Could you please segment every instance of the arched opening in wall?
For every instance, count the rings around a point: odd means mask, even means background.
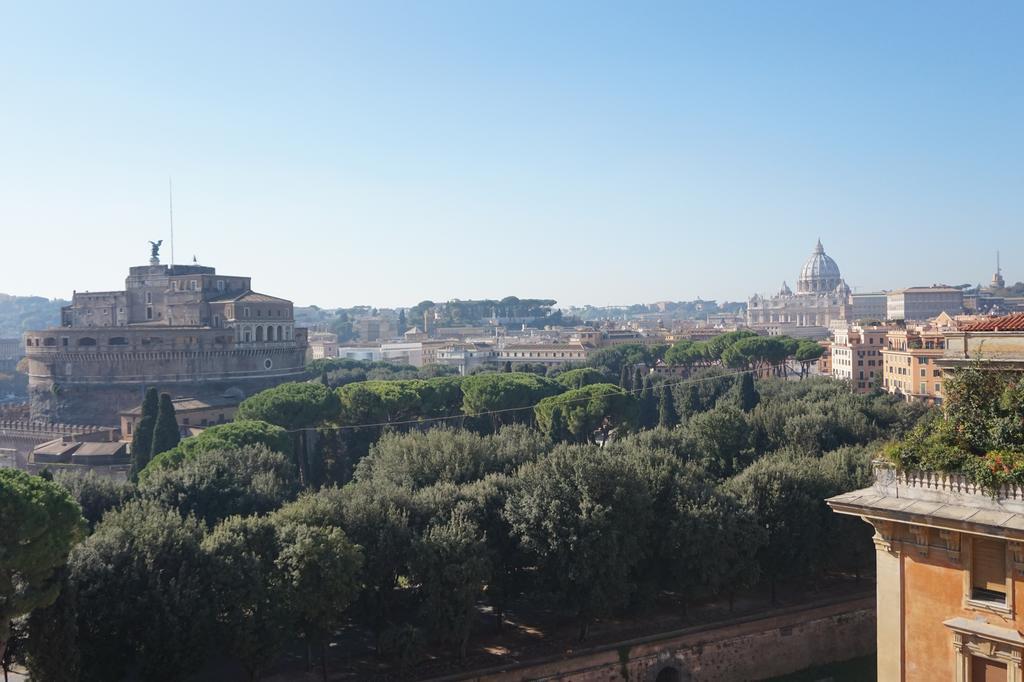
[[[258,325],[255,329],[255,339],[258,343],[263,341],[263,327]]]
[[[128,340],[124,337],[113,337],[108,340],[108,345],[128,345]]]
[[[655,678],[655,682],[682,682],[682,673],[676,668],[671,666],[667,666],[660,671]]]
[[[244,343],[248,343],[252,341],[252,336],[251,332],[247,327],[244,332]]]
[[[77,345],[81,347],[87,347],[96,346],[97,342],[95,338],[89,337],[82,337],[77,341]]]
[[[272,326],[268,326],[267,329],[267,341],[274,341],[274,327]]]
[[[278,325],[277,330],[277,337],[278,341],[280,341],[284,340],[283,331],[283,327],[280,325]]]

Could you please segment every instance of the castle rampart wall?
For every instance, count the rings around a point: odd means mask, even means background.
[[[22,467],[27,466],[28,456],[35,446],[65,436],[74,436],[82,440],[110,440],[110,430],[90,425],[14,420],[0,420],[0,449],[8,448],[15,451],[17,466]]]
[[[232,395],[240,399],[283,382],[299,379],[304,374],[305,352],[304,336],[292,341],[248,343],[234,343],[230,330],[221,329],[155,328],[110,328],[54,329],[25,334],[25,349],[28,362],[30,410],[33,420],[69,422],[112,427],[118,423],[118,413],[140,404],[146,387],[153,386],[176,397],[211,399]]]

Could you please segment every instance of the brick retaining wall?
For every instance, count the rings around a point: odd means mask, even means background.
[[[744,618],[713,626],[701,626],[621,642],[561,656],[441,678],[437,682],[475,681],[512,682],[570,682],[694,682],[758,680],[786,674],[812,667],[869,655],[875,650],[875,597],[867,596],[832,603],[776,610],[770,614]]]

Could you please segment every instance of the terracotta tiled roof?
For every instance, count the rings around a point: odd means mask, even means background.
[[[240,401],[229,398],[223,398],[199,399],[192,397],[180,397],[171,399],[176,412],[185,412],[224,407],[230,407],[237,406]],[[119,415],[131,416],[136,415],[141,415],[143,406],[139,405],[132,408],[119,412]]]
[[[120,454],[126,448],[126,444],[122,442],[83,442],[74,454],[79,457],[112,456]]]
[[[226,302],[224,301],[261,303],[268,302],[277,302],[288,303],[288,300],[264,294],[258,293],[250,290],[242,293],[226,293],[207,299],[210,302]]]
[[[961,331],[1024,331],[1024,313],[1016,313],[1010,315],[969,323],[961,327]]]

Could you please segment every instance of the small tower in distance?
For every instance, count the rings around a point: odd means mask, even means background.
[[[1005,281],[1001,273],[1000,254],[997,250],[997,265],[996,270],[992,278],[991,285],[992,289],[1001,289],[1005,288]]]

